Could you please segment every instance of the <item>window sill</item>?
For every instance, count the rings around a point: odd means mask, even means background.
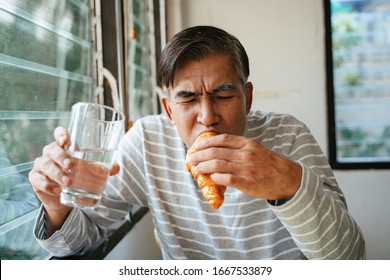
[[[84,254],[79,256],[70,256],[61,258],[55,257],[49,258],[52,260],[103,260],[115,247],[122,239],[144,216],[144,215],[148,213],[149,209],[145,207],[142,207],[130,213],[130,220],[124,220],[118,223],[115,227],[115,229],[112,234],[101,240],[100,240],[93,246]]]

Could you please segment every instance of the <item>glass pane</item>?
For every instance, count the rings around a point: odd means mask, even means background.
[[[32,235],[32,228],[40,204],[32,190],[27,178],[34,159],[40,155],[44,146],[53,141],[53,130],[59,125],[66,126],[71,105],[79,101],[91,101],[92,93],[90,32],[88,0],[79,1],[75,0],[28,0],[8,1],[0,0],[0,170],[0,259],[43,259],[48,258],[47,252],[42,250]]]
[[[56,25],[60,22],[68,22],[72,20],[78,23],[71,26],[71,33],[81,38],[87,38],[89,21],[88,17],[89,9],[88,4],[89,0],[67,0],[63,1],[43,0],[17,0],[5,1],[1,0],[1,6],[13,11],[17,11],[23,14],[28,13],[36,17],[29,17],[30,20],[37,19],[43,23]],[[41,21],[42,17],[45,20]]]
[[[82,39],[77,35],[86,36],[88,33],[84,30],[89,27],[84,20],[78,20],[81,16],[77,7],[56,4],[56,1],[51,1],[51,5],[46,5],[46,1],[40,1],[44,2],[34,10],[32,14],[10,4],[0,6],[0,19],[1,17],[0,32],[3,38],[0,42],[0,53],[13,57],[29,61],[86,75],[88,75],[89,55],[89,44],[88,40]],[[65,6],[61,9],[55,7],[54,11],[61,15],[55,25],[42,20],[37,16],[41,13],[46,11],[52,5]],[[50,17],[50,13],[43,13],[45,20]],[[76,27],[79,34],[75,35],[71,33]],[[83,18],[88,19],[86,13]],[[23,4],[30,1],[22,1]],[[41,11],[40,7],[45,7]]]
[[[126,7],[128,15],[128,19],[127,26],[130,31],[134,24],[137,33],[137,38],[135,39],[127,38],[127,52],[128,84],[129,98],[128,102],[129,110],[129,119],[133,121],[143,116],[153,114],[153,91],[151,79],[151,66],[149,54],[150,54],[149,30],[148,13],[148,1],[138,0],[131,1],[127,1],[129,7]]]
[[[49,257],[48,253],[42,249],[38,243],[33,239],[31,237],[33,231],[34,221],[38,211],[32,211],[34,212],[26,213],[22,218],[18,218],[22,220],[19,224],[15,224],[14,227],[11,227],[4,232],[0,225],[0,260],[13,259],[19,260],[24,259],[48,259]],[[13,220],[18,222],[18,219]]]
[[[0,54],[0,98],[2,102],[0,104],[0,110],[9,111],[61,111],[69,109],[70,105],[79,100],[86,100],[90,91],[91,81],[90,77],[80,76],[73,73],[67,73],[58,69],[38,70],[39,65],[33,66],[29,69],[20,65],[8,65],[4,63],[2,54]]]
[[[390,39],[390,1],[370,0],[362,1],[341,1],[332,0],[331,7],[333,65],[333,79],[335,106],[336,144],[337,161],[342,163],[371,162],[390,162],[390,156]]]
[[[68,113],[58,114],[60,113],[54,113],[51,115],[51,119],[43,119],[46,115],[37,116],[34,120],[34,115],[30,115],[17,112],[18,119],[1,119],[0,130],[1,140],[4,144],[9,159],[12,165],[16,165],[32,161],[37,157],[42,154],[42,150],[43,146],[53,141],[53,129],[59,125],[66,126],[67,122]],[[0,177],[2,172],[2,170],[0,166]],[[23,118],[24,115],[28,118]]]

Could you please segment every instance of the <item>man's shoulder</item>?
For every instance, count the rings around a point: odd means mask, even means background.
[[[164,114],[159,114],[157,115],[150,115],[144,116],[138,119],[134,122],[134,126],[141,126],[144,128],[164,127],[171,128],[173,127],[167,116]]]
[[[305,124],[293,116],[288,114],[282,113],[270,112],[254,111],[248,114],[245,136],[249,138],[253,139],[271,149],[274,147],[283,147],[286,141],[294,142],[294,138],[298,137],[298,135],[305,134],[309,131]]]
[[[162,138],[163,137],[177,137],[177,132],[175,127],[170,121],[168,117],[164,114],[160,114],[158,115],[151,115],[145,116],[136,120],[133,125],[130,131],[132,130],[138,134],[146,136],[146,135],[150,135],[155,138],[158,137]]]
[[[285,113],[273,112],[268,112],[257,110],[252,110],[248,115],[248,126],[251,127],[261,126],[266,127],[273,126],[277,126],[281,124],[301,125],[305,125],[302,122],[295,117],[291,115]]]

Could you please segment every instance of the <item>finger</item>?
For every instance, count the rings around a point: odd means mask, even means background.
[[[64,208],[64,205],[61,204],[60,199],[61,187],[55,183],[51,181],[45,176],[36,172],[32,172],[29,177],[31,181],[33,181],[32,185],[33,189],[37,196],[42,202],[45,207],[49,207],[53,209],[57,209]]]
[[[61,186],[51,180],[45,175],[38,172],[33,171],[29,173],[29,179],[33,188],[35,192],[40,193],[40,192],[52,195],[59,195],[61,191]]]
[[[211,147],[213,148],[209,148],[197,151],[197,152],[187,156],[187,162],[192,165],[196,166],[200,163],[205,162],[216,160],[220,160],[230,162],[240,162],[244,163],[246,162],[242,160],[243,156],[243,152],[242,150],[227,148],[217,148]]]
[[[52,142],[52,143],[44,147],[43,152],[43,157],[47,157],[53,161],[61,167],[61,168],[68,169],[73,168],[74,164],[70,155],[63,147],[59,146],[57,142]]]
[[[238,183],[240,182],[239,178],[230,174],[222,173],[212,173],[211,175],[210,173],[210,178],[217,184],[227,186],[235,187],[240,184]]]
[[[206,161],[201,162],[194,167],[194,172],[198,174],[211,174],[215,173],[228,174],[236,175],[241,174],[245,174],[247,173],[245,165],[236,163],[234,162],[216,159],[212,160]]]
[[[69,134],[67,129],[63,127],[57,127],[54,132],[54,137],[59,146],[60,146],[64,148],[68,148],[68,147],[70,143]]]
[[[205,149],[212,147],[218,147],[233,148],[237,149],[242,148],[245,144],[245,142],[246,138],[240,136],[225,134],[220,134],[213,137],[210,137],[198,140],[193,146],[196,150],[200,150]]]
[[[215,183],[220,185],[232,187],[250,196],[266,199],[275,199],[275,195],[273,190],[269,188],[260,188],[256,185],[252,183],[248,177],[244,176],[237,176],[230,174],[216,173],[212,173],[214,174],[210,174],[210,177]]]
[[[34,163],[34,169],[33,167],[34,172],[45,175],[47,178],[56,183],[59,185],[63,185],[67,186],[71,184],[71,173],[72,168],[63,168],[60,166],[53,160],[48,156],[45,155],[36,159]]]

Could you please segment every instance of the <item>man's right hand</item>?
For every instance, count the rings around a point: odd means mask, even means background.
[[[69,186],[72,182],[68,172],[73,166],[72,158],[66,150],[69,144],[69,135],[67,129],[63,127],[56,127],[54,134],[55,141],[44,147],[42,156],[38,157],[35,161],[32,169],[29,174],[29,179],[34,191],[43,204],[45,209],[50,226],[47,230],[46,235],[49,236],[56,230],[61,228],[72,208],[64,205],[60,203],[61,186]]]
[[[61,186],[70,186],[72,183],[72,178],[70,175],[70,169],[75,166],[74,162],[71,156],[67,151],[70,142],[68,130],[63,127],[57,127],[54,132],[55,141],[44,147],[42,156],[38,157],[35,161],[32,169],[29,174],[29,179],[33,189],[37,196],[41,201],[45,209],[47,215],[46,232],[46,237],[50,236],[57,230],[61,228],[67,217],[72,209],[71,207],[61,204],[60,200]],[[110,176],[116,175],[119,171],[119,164],[113,164],[110,171]]]

